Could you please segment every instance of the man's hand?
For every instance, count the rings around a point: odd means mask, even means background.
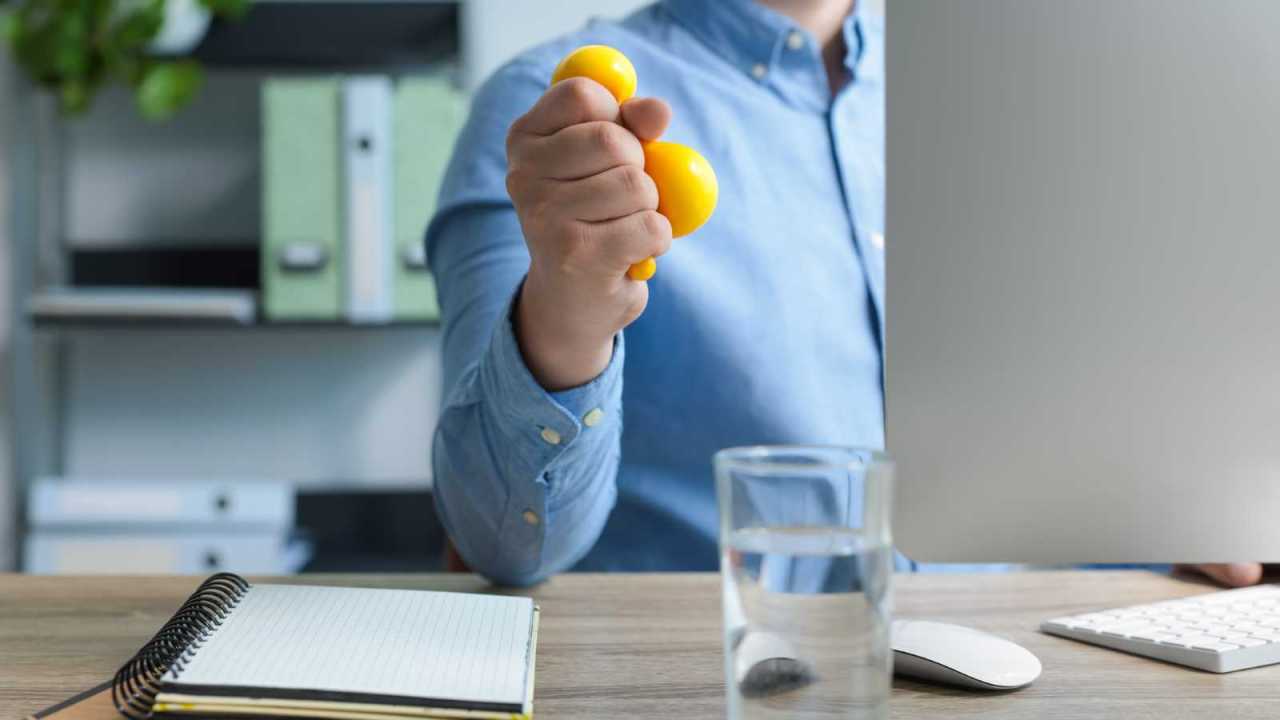
[[[1239,587],[1257,584],[1262,579],[1263,569],[1260,563],[1211,563],[1186,566],[1176,566],[1181,569],[1188,569],[1198,572],[1223,585],[1230,587]]]
[[[614,335],[637,318],[647,305],[648,285],[625,276],[630,264],[667,252],[671,242],[671,224],[657,212],[658,189],[645,171],[641,141],[659,138],[670,120],[670,108],[659,99],[635,98],[620,106],[606,88],[585,78],[570,78],[552,86],[528,113],[514,122],[507,137],[507,185],[532,259],[515,311],[515,329],[525,363],[541,385],[552,392],[589,382],[609,365]]]

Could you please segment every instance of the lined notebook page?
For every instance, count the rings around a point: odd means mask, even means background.
[[[193,660],[176,677],[172,670],[163,680],[182,685],[292,689],[402,696],[427,699],[523,704],[533,619],[533,602],[527,598],[438,592],[274,585],[254,585],[224,622],[197,651]]]

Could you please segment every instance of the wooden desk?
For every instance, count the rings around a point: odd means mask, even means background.
[[[1181,668],[1040,634],[1036,629],[1041,619],[1094,609],[1159,600],[1206,591],[1204,586],[1144,572],[1022,572],[1004,575],[900,575],[897,587],[898,615],[951,621],[1003,634],[1029,648],[1041,658],[1046,671],[1033,687],[1007,694],[978,694],[898,680],[892,702],[893,718],[1275,718],[1280,716],[1280,665],[1222,676]],[[707,719],[723,717],[718,578],[709,574],[564,575],[531,591],[543,607],[534,709],[539,720],[574,718]],[[164,622],[196,584],[197,578],[59,578],[0,575],[0,718],[20,717],[101,682]],[[300,576],[287,582],[477,591],[487,587],[473,576]]]

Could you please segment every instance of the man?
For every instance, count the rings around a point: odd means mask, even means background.
[[[854,0],[664,0],[616,23],[600,23],[533,50],[504,67],[479,90],[450,167],[426,243],[444,311],[446,403],[432,448],[438,509],[459,553],[472,568],[501,583],[528,584],[565,569],[714,569],[717,515],[709,458],[717,449],[742,444],[817,443],[875,447],[883,446],[884,86],[883,22],[854,7]],[[720,201],[714,217],[696,233],[672,245],[669,224],[657,212],[657,191],[643,171],[641,141],[661,137],[691,145],[719,171]],[[637,66],[641,96],[619,106],[603,86],[573,78],[547,88],[554,66],[567,52],[586,44],[610,44]],[[630,263],[660,255],[657,276],[645,283],[625,277]]]

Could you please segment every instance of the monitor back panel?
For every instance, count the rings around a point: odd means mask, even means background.
[[[887,447],[899,464],[896,533],[905,553],[920,560],[1037,562],[1280,560],[1280,42],[1280,3],[1261,0],[896,0],[887,4],[888,180],[886,359]]]

